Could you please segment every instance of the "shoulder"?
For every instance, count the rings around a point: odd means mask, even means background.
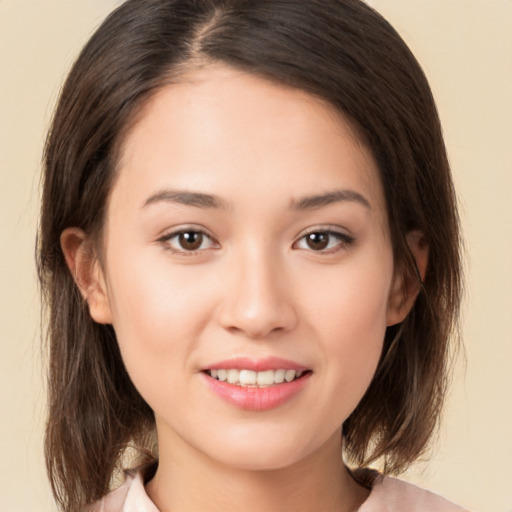
[[[374,483],[369,497],[357,512],[467,512],[461,507],[447,500],[436,494],[409,483],[394,478],[379,476]],[[107,495],[100,501],[87,507],[84,512],[123,512],[136,510],[138,512],[159,512],[146,493],[144,486],[143,473],[139,471],[126,473],[126,479],[122,485]]]
[[[142,471],[128,471],[124,483],[119,487],[108,494],[101,500],[87,507],[84,512],[123,512],[127,511],[148,512],[159,512],[155,505],[150,499],[145,491]]]
[[[359,512],[465,512],[463,508],[453,503],[434,493],[409,483],[394,478],[379,476],[374,483],[369,497],[359,510]]]

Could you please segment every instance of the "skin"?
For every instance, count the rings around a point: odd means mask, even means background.
[[[70,267],[96,321],[113,324],[125,365],[137,389],[155,412],[160,454],[159,470],[146,489],[161,512],[210,510],[352,511],[365,500],[369,492],[353,482],[341,458],[341,427],[369,386],[381,352],[386,327],[401,321],[412,306],[418,287],[404,281],[393,260],[385,202],[375,162],[349,126],[324,103],[304,93],[218,64],[190,71],[178,84],[167,86],[149,100],[124,142],[118,176],[110,194],[100,261],[86,233],[74,227],[64,231],[61,242]],[[247,411],[223,401],[206,386],[202,368],[237,355],[256,360],[273,355],[307,366],[311,373],[303,390],[283,405],[267,411]],[[214,195],[222,204],[217,209],[172,201],[170,190]],[[342,190],[345,194],[336,201],[303,209],[294,208],[303,198]],[[205,232],[199,250],[191,251],[173,233],[185,229]],[[426,251],[414,233],[408,239],[421,271],[426,267]],[[313,232],[328,242],[326,248],[308,243],[305,235]]]

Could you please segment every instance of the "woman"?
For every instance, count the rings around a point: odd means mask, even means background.
[[[69,75],[57,109],[47,145],[41,229],[40,273],[50,310],[50,411],[46,443],[48,467],[55,495],[65,510],[77,510],[100,499],[91,509],[118,510],[138,504],[139,510],[196,510],[248,506],[303,510],[461,510],[443,499],[365,469],[374,461],[383,460],[385,474],[399,473],[423,453],[436,426],[444,394],[449,340],[456,322],[460,295],[458,224],[453,188],[436,110],[426,79],[402,40],[378,14],[359,1],[127,1],[111,15],[90,40]],[[144,467],[127,478],[121,489],[107,496],[110,481],[129,445],[134,446]],[[150,442],[156,430],[158,455]]]

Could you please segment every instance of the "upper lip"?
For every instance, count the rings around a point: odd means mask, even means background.
[[[275,357],[268,357],[256,359],[245,357],[238,357],[219,361],[201,368],[202,371],[217,369],[236,369],[241,370],[245,369],[257,372],[282,369],[287,370],[306,371],[310,368],[293,361]]]

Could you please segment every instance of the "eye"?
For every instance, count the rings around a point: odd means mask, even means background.
[[[216,247],[216,244],[211,237],[201,230],[191,229],[184,229],[168,234],[158,240],[158,242],[164,243],[168,249],[175,253],[187,253],[194,254],[195,252],[210,249]]]
[[[353,244],[355,240],[354,238],[346,234],[330,230],[315,230],[304,235],[294,244],[294,248],[310,250],[317,252],[331,253]]]

